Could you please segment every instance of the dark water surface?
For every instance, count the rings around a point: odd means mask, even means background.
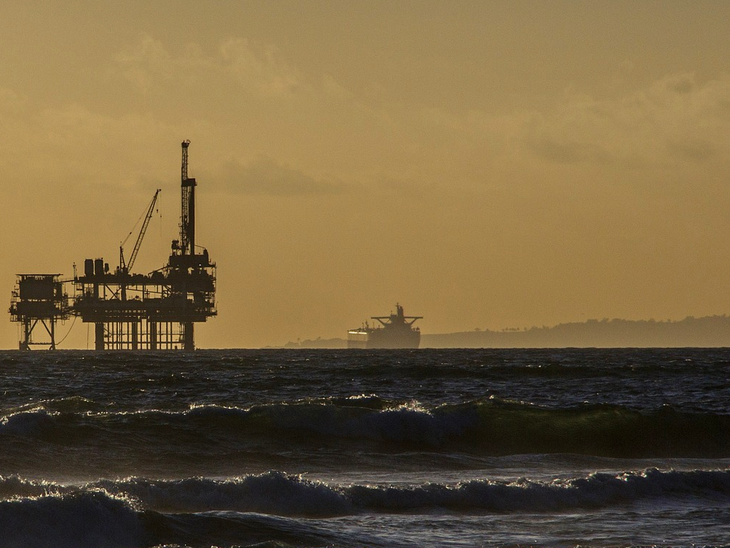
[[[229,350],[186,353],[0,352],[0,547],[289,546],[381,547],[564,546],[730,546],[730,349],[431,350],[410,351]]]

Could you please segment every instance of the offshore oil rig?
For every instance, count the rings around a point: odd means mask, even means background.
[[[35,346],[56,349],[56,322],[79,316],[84,323],[94,323],[95,350],[194,350],[194,324],[217,314],[215,302],[216,266],[210,259],[207,249],[195,245],[195,197],[196,179],[188,177],[188,152],[190,141],[184,140],[182,146],[180,238],[172,241],[170,257],[166,265],[148,274],[137,274],[132,270],[154,210],[160,190],[156,191],[145,213],[136,241],[129,258],[125,260],[123,241],[119,251],[119,266],[112,270],[102,258],[85,258],[83,274],[77,275],[75,263],[73,280],[62,280],[60,274],[18,274],[9,309],[11,321],[21,323],[19,349],[28,350]]]

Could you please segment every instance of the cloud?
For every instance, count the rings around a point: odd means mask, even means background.
[[[349,94],[347,90],[330,75],[325,75],[322,80],[322,85],[324,90],[326,94],[335,99],[340,100],[347,98]]]
[[[7,114],[16,114],[22,111],[26,104],[26,100],[18,95],[15,91],[4,88],[0,88],[0,112]]]
[[[701,162],[714,158],[718,153],[718,148],[707,140],[701,139],[694,140],[690,139],[684,139],[677,142],[667,142],[667,153],[674,157],[696,162]]]
[[[259,95],[280,97],[290,95],[302,86],[301,79],[297,72],[282,59],[278,55],[276,49],[271,46],[263,47],[254,47],[247,39],[229,39],[220,46],[220,59],[209,59],[212,64],[219,64],[222,69],[229,72],[243,87]]]
[[[680,94],[687,94],[696,89],[693,75],[689,74],[680,74],[678,75],[674,75],[659,82],[659,88],[663,87],[672,92]]]
[[[497,116],[476,112],[458,116],[432,108],[421,113],[426,121],[472,141],[481,140],[493,155],[512,155],[518,158],[536,158],[548,163],[613,165],[627,167],[664,167],[708,161],[730,152],[727,136],[730,132],[730,74],[700,84],[692,74],[678,74],[669,76],[624,96],[609,98],[597,98],[568,89],[552,108],[519,112]]]
[[[346,184],[316,178],[296,169],[265,156],[260,156],[244,165],[234,161],[229,162],[222,167],[221,171],[222,183],[219,187],[224,187],[234,193],[279,196],[294,196],[332,194],[341,192],[347,189]]]
[[[78,104],[71,104],[35,111],[31,102],[12,93],[0,93],[0,112],[4,121],[0,130],[0,144],[7,153],[7,175],[25,187],[78,189],[83,188],[135,188],[144,180],[154,179],[158,181],[167,177],[159,158],[160,146],[170,146],[170,153],[177,155],[175,136],[184,134],[180,127],[166,123],[149,115],[128,114],[113,116],[93,110]],[[12,101],[3,101],[4,96],[10,97]]]
[[[172,76],[174,66],[178,64],[166,50],[161,42],[148,35],[143,35],[138,42],[116,56],[116,62],[124,77],[135,87],[143,93],[148,93],[155,84],[168,79]]]
[[[116,55],[116,71],[142,93],[148,93],[155,88],[166,84],[188,82],[203,75],[207,81],[233,80],[245,91],[261,97],[288,97],[304,86],[302,79],[298,72],[285,61],[273,46],[254,44],[243,38],[232,38],[222,41],[216,52],[206,54],[196,43],[188,43],[178,55],[171,54],[162,42],[148,35],[143,35],[136,43]]]
[[[579,142],[568,139],[557,139],[548,135],[543,135],[536,138],[529,143],[530,149],[539,156],[547,160],[557,163],[565,163],[569,164],[586,162],[605,161],[609,156],[608,152],[600,146],[594,143]]]

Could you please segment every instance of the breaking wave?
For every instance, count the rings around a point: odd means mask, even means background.
[[[163,444],[175,451],[208,447],[213,442],[220,447],[244,448],[253,444],[266,447],[357,444],[391,452],[416,449],[426,451],[459,451],[482,455],[569,453],[613,457],[730,457],[730,416],[706,412],[682,412],[668,406],[649,411],[640,411],[613,405],[589,405],[558,409],[494,399],[425,408],[414,402],[390,402],[371,395],[355,398],[325,399],[253,406],[245,409],[210,405],[179,411],[150,410],[133,412],[65,412],[41,407],[9,414],[0,419],[0,438],[9,443],[75,444],[80,447],[122,444],[143,450],[151,444]]]
[[[243,514],[227,512],[205,512],[186,514],[164,514],[154,511],[139,509],[135,503],[101,490],[92,489],[27,498],[16,498],[0,501],[0,548],[77,548],[83,546],[113,548],[135,548],[165,545],[212,545],[261,546],[262,542],[273,547],[323,545],[334,540],[325,532],[319,532],[316,527],[290,519],[258,514]]]
[[[616,474],[598,473],[579,478],[538,481],[523,479],[512,481],[471,480],[454,484],[428,483],[417,485],[331,485],[277,472],[224,480],[189,478],[178,480],[152,480],[141,478],[105,480],[74,486],[32,481],[16,477],[0,478],[0,548],[18,547],[31,548],[86,546],[122,548],[165,544],[250,545],[263,542],[302,545],[348,545],[332,528],[323,525],[322,518],[360,514],[457,512],[474,514],[534,512],[551,513],[601,509],[649,500],[656,506],[688,499],[703,499],[714,505],[724,506],[730,503],[730,470],[706,471],[662,471],[650,469]]]
[[[144,538],[144,528],[138,511],[127,501],[100,491],[87,490],[63,494],[58,493],[33,497],[17,497],[0,501],[0,547],[14,547],[37,548],[54,546],[60,548],[84,546],[131,547],[140,545]]]

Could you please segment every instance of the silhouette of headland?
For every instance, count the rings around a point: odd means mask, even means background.
[[[559,348],[574,347],[621,348],[634,347],[639,348],[730,347],[730,316],[717,315],[697,318],[690,316],[678,321],[607,319],[593,319],[582,322],[565,323],[550,327],[510,328],[501,331],[479,330],[441,334],[422,334],[420,348]],[[286,343],[285,348],[325,348],[338,349],[347,347],[347,340],[338,338],[318,339]]]

